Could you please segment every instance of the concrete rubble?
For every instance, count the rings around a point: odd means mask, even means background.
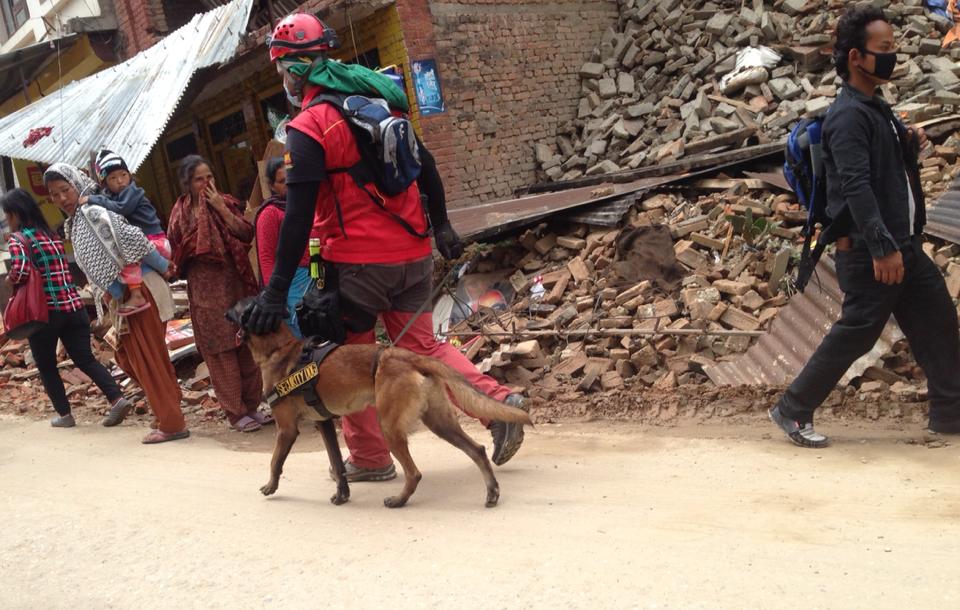
[[[806,213],[796,202],[793,193],[759,178],[733,178],[720,174],[710,179],[692,179],[672,189],[647,193],[629,210],[619,228],[601,228],[554,219],[522,234],[519,238],[487,249],[476,271],[501,273],[516,291],[507,308],[481,309],[473,316],[449,329],[449,334],[481,368],[507,384],[527,388],[542,399],[576,401],[643,389],[666,390],[686,386],[713,387],[702,369],[712,363],[737,358],[768,328],[793,296],[791,280],[799,256]],[[908,403],[925,399],[924,377],[910,355],[905,340],[856,380],[853,391],[861,401],[888,396]],[[960,137],[949,136],[923,150],[925,188],[931,204],[960,173]],[[960,246],[933,240],[924,246],[945,274],[952,297],[960,298]],[[768,167],[752,176],[770,176],[779,170]]]
[[[173,286],[175,308],[180,318],[169,323],[166,337],[169,354],[174,364],[183,395],[183,407],[186,415],[218,421],[223,416],[210,382],[208,370],[197,353],[189,324],[189,313],[186,299],[185,286],[182,282]],[[0,397],[19,414],[50,414],[53,410],[43,388],[28,342],[9,339],[0,331]],[[81,411],[100,417],[106,413],[108,406],[100,391],[85,373],[77,369],[60,343],[58,353],[59,371],[71,403]],[[112,345],[112,329],[96,322],[93,326],[92,347],[95,356],[108,369],[124,391],[125,396],[135,401],[135,415],[148,415],[149,411],[143,391],[117,366]],[[81,289],[80,293],[87,306],[93,308],[88,289]]]
[[[660,164],[749,143],[780,142],[799,118],[822,114],[835,98],[841,82],[831,64],[829,51],[839,13],[851,3],[838,0],[733,1],[619,0],[620,20],[604,34],[589,61],[579,68],[582,93],[577,117],[561,127],[556,137],[537,143],[535,157],[547,181],[564,181]],[[960,103],[960,47],[940,49],[940,38],[945,24],[925,10],[922,0],[874,0],[894,22],[902,55],[894,80],[883,88],[883,95],[908,123],[955,112]],[[744,71],[721,88],[722,78],[734,71],[739,53],[749,48],[770,50],[781,56],[772,68],[759,67]]]

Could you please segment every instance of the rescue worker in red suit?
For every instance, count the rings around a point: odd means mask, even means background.
[[[429,219],[438,250],[447,260],[461,257],[464,247],[447,218],[443,186],[433,157],[420,142],[421,175],[406,191],[394,197],[383,196],[374,188],[379,203],[343,169],[353,167],[361,159],[356,139],[337,107],[327,102],[310,104],[321,92],[362,95],[387,99],[392,109],[407,110],[406,95],[386,77],[361,66],[343,64],[327,59],[326,52],[338,47],[335,32],[312,14],[292,14],[280,21],[269,40],[270,54],[284,80],[284,87],[292,104],[303,109],[289,124],[287,132],[287,208],[281,229],[275,268],[267,286],[243,314],[247,331],[262,334],[275,331],[285,318],[285,297],[314,222],[323,241],[322,257],[337,275],[340,298],[346,311],[354,310],[371,321],[362,332],[348,332],[347,343],[375,343],[373,325],[379,315],[390,337],[395,339],[432,293],[433,262],[427,215],[421,202],[421,192],[426,196]],[[346,464],[349,481],[390,480],[397,474],[373,406],[343,419],[343,434],[350,453]],[[463,374],[474,387],[493,398],[523,408],[523,398],[482,373],[454,346],[436,341],[431,314],[429,310],[419,315],[396,345],[441,360]],[[493,436],[493,463],[504,465],[519,449],[523,439],[522,425],[484,421]]]

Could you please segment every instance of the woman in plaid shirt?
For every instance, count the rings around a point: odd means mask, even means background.
[[[11,266],[7,281],[16,286],[26,283],[32,268],[39,270],[43,277],[45,294],[49,311],[49,324],[29,337],[29,343],[45,389],[59,415],[50,422],[53,427],[74,427],[75,422],[57,366],[57,342],[61,341],[74,364],[97,384],[111,404],[111,413],[126,413],[132,405],[123,396],[121,390],[108,371],[94,356],[91,349],[90,321],[73,281],[65,255],[63,242],[49,227],[38,205],[27,191],[15,188],[3,196],[0,203],[12,232],[8,241]],[[123,420],[109,417],[103,421],[104,425],[115,425]]]

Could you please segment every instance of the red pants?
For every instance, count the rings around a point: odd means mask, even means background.
[[[485,375],[456,348],[448,343],[437,341],[433,331],[432,312],[421,313],[396,345],[419,354],[436,358],[458,371],[479,391],[501,402],[510,394],[510,390],[489,376]],[[342,423],[344,438],[350,452],[349,459],[354,465],[363,468],[382,468],[392,463],[390,452],[381,432],[376,409],[371,405],[361,412],[343,418]],[[380,315],[390,338],[396,337],[414,314],[409,312],[388,311]],[[348,335],[347,343],[375,343],[375,335],[372,329],[368,332]]]

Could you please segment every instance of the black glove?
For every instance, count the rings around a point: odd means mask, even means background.
[[[448,260],[454,260],[460,258],[464,252],[464,247],[462,241],[449,222],[446,222],[435,229],[434,234],[437,248],[443,257]]]
[[[286,304],[286,295],[268,285],[261,292],[258,296],[249,303],[241,316],[242,326],[246,331],[256,335],[262,335],[276,332],[288,315]]]

